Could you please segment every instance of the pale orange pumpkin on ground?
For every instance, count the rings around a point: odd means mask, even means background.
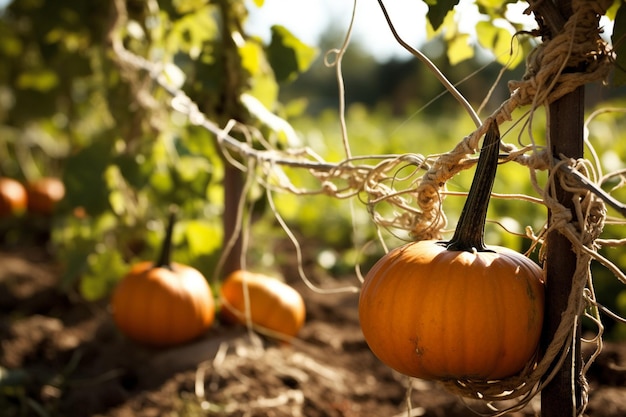
[[[26,188],[28,193],[28,210],[31,213],[47,216],[51,215],[54,211],[57,205],[65,196],[65,186],[60,179],[53,177],[43,177],[28,183]]]
[[[221,308],[221,316],[225,321],[246,324],[248,311],[251,323],[262,331],[266,329],[271,331],[276,337],[294,337],[305,322],[306,311],[304,302],[301,296],[295,289],[273,277],[242,270],[237,270],[228,275],[222,284],[220,291],[222,303]],[[245,305],[248,299],[249,304]]]
[[[174,222],[172,216],[159,260],[156,264],[148,261],[136,264],[120,282],[113,293],[111,304],[114,322],[125,335],[136,341],[154,346],[170,346],[184,343],[198,337],[209,329],[214,320],[215,305],[211,289],[203,275],[192,267],[176,263],[170,263],[169,258],[172,231]]]
[[[0,177],[0,217],[8,217],[20,215],[26,211],[28,198],[27,197],[27,192],[24,186],[18,181],[11,178],[4,177]]]
[[[361,327],[365,338],[372,351],[382,362],[404,374],[425,379],[443,380],[454,379],[490,380],[508,377],[520,372],[533,358],[537,350],[543,322],[544,304],[543,274],[541,268],[528,258],[514,251],[500,247],[485,247],[483,241],[486,213],[498,161],[499,135],[494,121],[485,137],[474,180],[454,236],[449,242],[423,241],[409,243],[390,252],[380,259],[366,276],[359,299],[359,314]]]

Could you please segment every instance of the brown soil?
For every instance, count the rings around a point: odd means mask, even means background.
[[[296,281],[292,282],[303,294],[307,304],[307,322],[295,344],[286,345],[251,335],[241,329],[216,325],[202,338],[181,347],[157,350],[139,346],[121,335],[113,325],[106,302],[88,303],[75,296],[62,293],[57,289],[58,268],[42,251],[0,251],[0,413],[3,417],[32,416],[68,417],[81,416],[141,417],[158,416],[348,416],[473,416],[464,402],[429,381],[413,380],[410,394],[412,409],[407,413],[407,378],[392,372],[372,355],[362,337],[357,320],[357,294],[321,295],[312,292]],[[588,374],[591,387],[588,415],[593,417],[626,416],[626,345],[608,344]],[[539,416],[539,401],[536,397],[523,411],[510,416]]]

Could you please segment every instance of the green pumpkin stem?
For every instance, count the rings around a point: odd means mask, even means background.
[[[495,178],[498,163],[500,139],[500,135],[497,123],[492,119],[483,142],[475,173],[468,196],[459,219],[453,238],[446,245],[447,250],[462,251],[489,251],[484,243],[484,231],[489,201]]]
[[[155,268],[162,268],[171,269],[171,261],[170,259],[172,243],[172,237],[175,221],[176,223],[176,210],[171,209],[169,217],[165,236],[163,241],[159,255],[155,264]]]

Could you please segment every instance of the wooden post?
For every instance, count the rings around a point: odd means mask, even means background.
[[[546,306],[542,342],[543,349],[547,348],[561,320],[561,314],[567,307],[568,297],[572,289],[572,283],[577,259],[570,241],[557,231],[553,231],[547,236],[546,271]],[[581,402],[581,389],[578,377],[581,371],[580,324],[571,343],[568,356],[553,380],[542,390],[541,399],[542,417],[574,417]],[[583,110],[584,88],[582,87],[550,105],[550,146],[554,155],[562,154],[574,158],[583,157]],[[572,195],[556,185],[557,200],[566,207],[573,208]]]
[[[557,231],[553,231],[547,236],[546,271],[546,306],[541,348],[547,348],[561,320],[562,314],[566,309],[569,295],[572,290],[572,284],[577,258],[570,241]],[[580,377],[582,362],[580,336],[580,324],[579,322],[573,339],[570,343],[569,352],[566,359],[552,381],[541,392],[541,417],[575,417],[582,402]],[[572,158],[581,158],[583,153],[584,95],[584,86],[578,89],[551,104],[549,108],[549,146],[554,157],[562,155]],[[544,2],[549,6],[550,19],[546,19],[553,35],[562,30],[563,24],[572,14],[571,0],[549,0]],[[568,208],[573,208],[572,194],[563,190],[557,182],[555,189],[558,202]],[[551,212],[548,221],[552,221]]]
[[[247,113],[240,99],[240,95],[248,81],[246,72],[243,68],[237,46],[233,38],[233,33],[240,31],[246,14],[242,0],[220,0],[216,2],[221,15],[222,44],[223,48],[221,62],[223,73],[223,79],[221,83],[221,100],[218,119],[225,124],[232,119],[244,124],[247,122]],[[223,185],[224,189],[223,238],[223,250],[232,237],[236,235],[235,245],[229,251],[221,271],[223,276],[241,268],[242,246],[242,238],[241,229],[237,230],[239,226],[237,216],[240,199],[243,198],[244,180],[243,173],[228,163],[224,158],[224,174]]]
[[[241,232],[237,232],[238,223],[237,213],[244,186],[244,180],[242,172],[225,161],[224,166],[225,171],[223,184],[224,190],[224,208],[223,219],[224,245],[228,242],[235,233],[237,233],[236,242],[229,252],[222,269],[223,277],[236,270],[241,269],[242,243],[242,237]]]

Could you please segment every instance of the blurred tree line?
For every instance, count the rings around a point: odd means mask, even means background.
[[[459,107],[425,65],[407,51],[405,59],[395,59],[379,62],[368,51],[366,45],[353,40],[343,58],[342,70],[346,87],[346,105],[360,103],[373,110],[380,106],[386,107],[395,116],[400,118],[409,116],[418,109],[422,109],[424,117],[445,114],[459,114]],[[431,39],[419,47],[475,107],[480,105],[502,70],[502,65],[494,59],[493,54],[477,44],[472,45],[474,52],[473,58],[452,64],[446,53],[446,41],[439,36]],[[308,71],[281,89],[281,97],[284,102],[305,97],[309,101],[308,114],[315,115],[326,109],[336,109],[338,105],[338,90],[334,69],[325,67],[323,53],[340,46],[343,42],[343,28],[330,25],[323,33],[319,46],[321,53]],[[511,94],[506,84],[508,80],[522,79],[525,69],[523,64],[505,70],[484,110],[488,115]],[[586,105],[590,108],[603,101],[621,97],[626,93],[626,86],[613,86],[609,87],[595,84],[587,86]]]
[[[444,88],[421,62],[407,53],[407,59],[393,59],[380,63],[367,51],[366,46],[355,41],[350,45],[343,58],[342,71],[346,86],[346,104],[362,103],[372,110],[381,105],[387,106],[394,116],[401,117],[409,115],[414,111],[421,108],[438,95],[445,92]],[[472,103],[479,104],[502,68],[499,64],[479,53],[475,58],[452,66],[444,52],[445,42],[439,38],[434,38],[421,47],[426,54],[454,84],[460,82],[459,89]],[[325,109],[337,107],[338,98],[337,82],[334,69],[325,67],[322,53],[309,70],[280,92],[284,101],[305,97],[309,100],[308,112],[314,115]],[[459,109],[451,98],[445,96],[428,104],[424,111],[424,115],[449,114],[458,113]],[[342,43],[342,33],[327,30],[320,43],[321,52],[335,48]],[[509,95],[505,85],[499,86],[494,95],[493,102],[497,104]],[[518,67],[507,72],[506,77],[518,78],[523,74],[523,68]]]

